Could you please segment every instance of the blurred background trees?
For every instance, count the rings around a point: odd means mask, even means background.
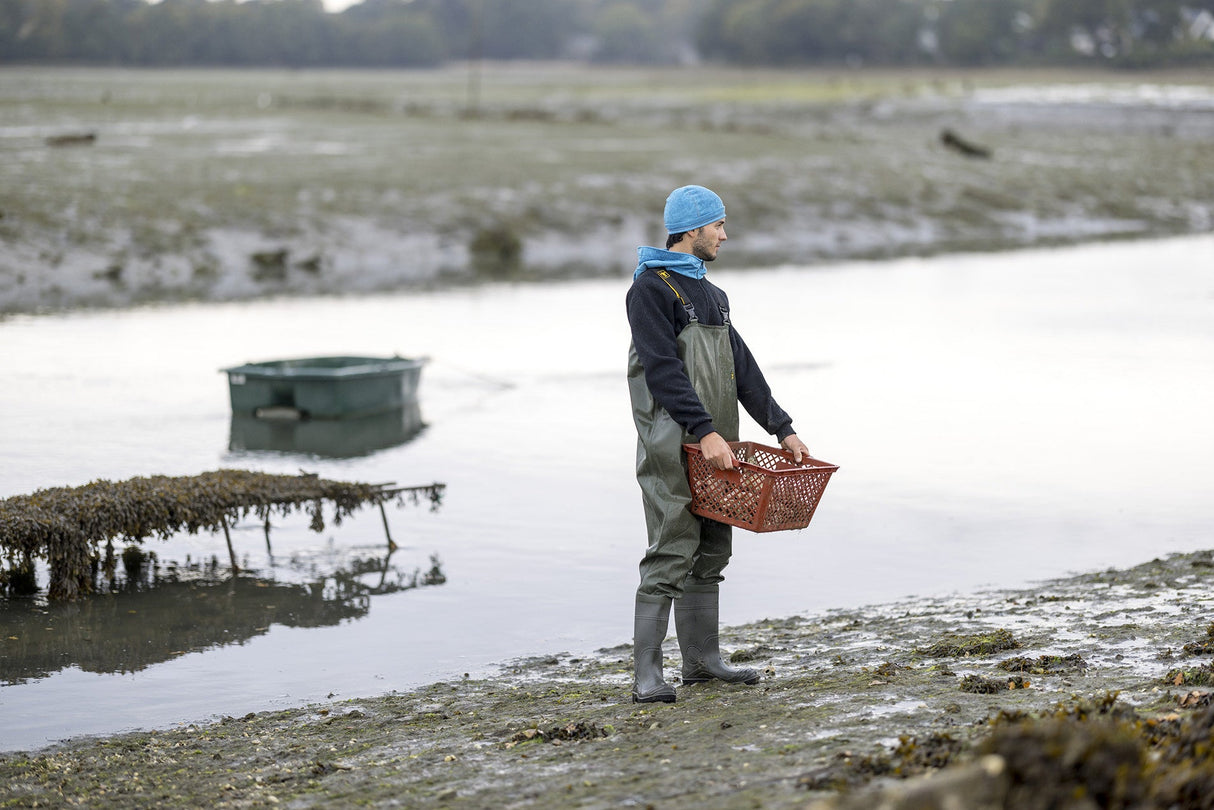
[[[1120,67],[1176,66],[1214,63],[1214,0],[365,0],[333,14],[318,0],[27,0],[0,0],[0,62],[144,66],[429,67],[464,59],[554,60],[573,59],[630,64],[672,64],[706,62],[761,66],[836,65],[1053,65],[1098,64]]]

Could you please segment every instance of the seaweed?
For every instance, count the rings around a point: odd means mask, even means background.
[[[1210,663],[1205,663],[1193,668],[1180,668],[1170,670],[1163,678],[1164,683],[1175,686],[1214,686],[1214,662]]]
[[[408,487],[327,480],[313,474],[285,475],[226,469],[189,476],[175,477],[163,476],[140,477],[118,482],[98,480],[82,486],[41,489],[31,494],[0,499],[0,550],[12,571],[25,570],[31,560],[44,559],[50,567],[49,599],[70,600],[91,592],[91,572],[99,557],[98,547],[103,544],[112,549],[115,540],[124,540],[129,546],[153,537],[167,539],[178,532],[225,531],[240,518],[253,514],[266,523],[272,513],[287,515],[296,510],[308,512],[312,531],[324,530],[324,501],[332,502],[335,525],[364,505],[428,498],[433,508],[438,508],[444,484]],[[135,563],[129,551],[122,556]]]
[[[1062,674],[1070,672],[1081,672],[1087,669],[1088,665],[1080,655],[1074,654],[1068,656],[1052,655],[1042,655],[1034,659],[1019,656],[1007,659],[999,663],[998,667],[1005,671],[1039,675]]]
[[[1022,643],[1015,639],[1011,632],[1005,629],[997,629],[990,633],[969,635],[957,634],[949,634],[928,647],[915,649],[917,653],[930,657],[959,657],[984,656],[1003,651],[1022,648]]]
[[[901,735],[897,743],[887,751],[856,755],[846,751],[838,753],[829,764],[797,777],[797,786],[810,791],[837,791],[853,788],[875,777],[909,778],[942,769],[957,761],[965,749],[965,743],[947,733],[932,732],[923,736]]]
[[[975,748],[978,755],[997,754],[1005,762],[1011,786],[1004,806],[1007,810],[1028,810],[1041,807],[1176,808],[1214,809],[1214,707],[1207,704],[1182,721],[1178,717],[1144,718],[1109,694],[1100,700],[1061,705],[1038,717],[996,718],[992,734]]]
[[[564,725],[553,726],[545,730],[536,725],[522,730],[512,735],[509,741],[505,743],[505,748],[511,748],[521,743],[536,742],[546,742],[557,744],[567,741],[596,740],[608,737],[612,733],[609,728],[598,726],[595,722],[573,721]]]
[[[1010,690],[1027,688],[1031,685],[1028,680],[1021,677],[1003,678],[987,678],[974,674],[964,676],[961,680],[959,687],[961,691],[977,694],[992,694]]]
[[[1184,654],[1189,656],[1208,655],[1214,655],[1214,621],[1206,627],[1206,637],[1200,641],[1190,642],[1183,645],[1183,650]]]
[[[996,754],[1004,760],[1010,780],[1010,788],[1004,805],[1007,810],[1033,810],[1044,807],[1068,808],[1089,807],[1122,808],[1140,806],[1147,794],[1146,776],[1148,764],[1146,748],[1132,725],[1111,719],[1107,715],[1093,717],[1079,722],[1057,717],[1027,720],[997,728],[978,748],[979,754]],[[1081,805],[1075,800],[1085,797],[1089,802]]]

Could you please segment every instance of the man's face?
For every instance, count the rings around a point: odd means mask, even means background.
[[[725,220],[720,221],[702,227],[692,232],[692,253],[698,258],[706,262],[714,261],[717,256],[720,246],[727,238],[725,231]]]

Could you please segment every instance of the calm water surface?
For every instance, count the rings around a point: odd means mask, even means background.
[[[387,559],[383,524],[375,509],[316,535],[301,515],[276,520],[270,551],[255,524],[233,532],[247,575],[214,588],[180,586],[50,607],[14,599],[0,614],[0,749],[37,747],[63,737],[198,721],[309,702],[371,695],[492,670],[497,663],[529,655],[588,652],[629,642],[637,560],[646,540],[632,465],[634,442],[623,375],[627,343],[623,279],[351,298],[159,307],[123,312],[11,318],[0,323],[0,495],[150,474],[187,475],[226,466],[406,485],[444,481],[448,493],[438,512],[408,505],[387,512],[399,549]],[[739,531],[722,598],[725,623],[1040,580],[1214,545],[1214,237],[1002,254],[740,272],[724,256],[712,274],[731,294],[735,320],[764,366],[774,390],[815,455],[841,465],[809,530],[759,535]],[[271,358],[346,354],[428,356],[419,398],[425,429],[411,440],[350,459],[248,448],[231,421],[222,367]],[[149,543],[164,565],[227,557],[222,537],[189,535]],[[390,592],[433,560],[439,559],[446,583]],[[743,439],[767,438],[745,421]]]

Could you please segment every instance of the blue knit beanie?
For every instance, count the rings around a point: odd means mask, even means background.
[[[721,220],[725,218],[725,207],[720,197],[709,189],[696,185],[687,185],[674,190],[667,198],[664,211],[664,221],[668,234],[684,233]]]

